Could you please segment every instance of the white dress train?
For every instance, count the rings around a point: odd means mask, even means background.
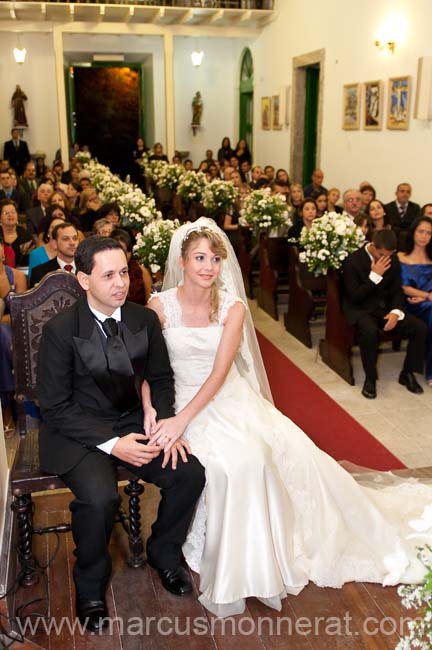
[[[212,400],[189,425],[184,435],[206,471],[206,485],[199,502],[183,551],[189,566],[200,575],[200,602],[215,615],[226,616],[244,612],[246,598],[253,595],[273,608],[281,609],[281,600],[287,593],[297,594],[310,580],[320,586],[339,587],[349,581],[377,582],[385,585],[421,581],[425,570],[417,557],[416,546],[424,540],[412,536],[414,532],[409,520],[419,519],[432,499],[432,487],[410,480],[394,485],[380,483],[380,476],[368,486],[361,485],[333,459],[315,445],[302,430],[252,389],[233,364],[224,384]],[[163,305],[165,317],[164,335],[175,377],[176,413],[188,403],[210,374],[228,311],[237,298],[221,291],[218,324],[203,328],[184,327],[175,288],[157,295]]]

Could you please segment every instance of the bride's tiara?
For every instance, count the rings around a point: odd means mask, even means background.
[[[186,241],[193,232],[199,232],[197,233],[204,232],[209,232],[215,234],[216,234],[216,232],[207,226],[193,226],[187,231],[182,240],[182,242]]]

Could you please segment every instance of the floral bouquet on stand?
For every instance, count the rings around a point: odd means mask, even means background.
[[[91,153],[88,151],[79,151],[75,154],[74,158],[84,166],[91,161]]]
[[[135,244],[133,249],[134,255],[150,272],[154,278],[164,273],[166,263],[171,240],[174,233],[179,227],[180,223],[177,219],[171,220],[155,219],[143,227],[142,233],[138,233]]]
[[[216,179],[206,185],[203,193],[202,202],[209,216],[213,217],[217,222],[217,218],[227,213],[232,207],[238,195],[237,189],[235,187],[232,182],[220,179]]]
[[[140,189],[129,186],[129,188],[124,188],[124,191],[117,197],[116,202],[120,207],[122,215],[122,223],[138,230],[141,231],[143,227],[151,222],[155,219],[159,219],[163,216],[156,208],[156,204],[154,199],[145,195]]]
[[[148,163],[145,167],[145,175],[148,180],[153,184],[158,185],[160,179],[163,174],[163,171],[166,166],[168,166],[168,163],[162,160],[153,160]]]
[[[266,230],[269,232],[274,229],[274,233],[282,227],[285,230],[290,227],[292,223],[287,205],[284,197],[279,194],[271,194],[270,188],[263,188],[251,192],[244,200],[244,206],[241,212],[240,224],[244,226],[248,226],[252,227],[256,236],[258,236],[260,231]]]
[[[157,178],[155,182],[158,188],[163,189],[167,189],[176,192],[179,184],[182,179],[185,172],[184,168],[178,165],[172,164],[165,164],[165,166],[161,168]]]
[[[177,192],[185,203],[189,204],[193,201],[197,202],[201,202],[207,183],[206,176],[201,172],[185,171],[178,185]]]
[[[346,213],[340,214],[331,211],[318,218],[314,219],[310,228],[303,228],[299,242],[304,251],[299,254],[300,261],[306,263],[310,272],[314,273],[315,276],[327,274],[328,269],[339,269],[344,259],[351,253],[361,247],[365,240],[363,233]]]

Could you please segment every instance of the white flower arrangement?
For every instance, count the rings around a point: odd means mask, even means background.
[[[203,204],[207,211],[211,215],[218,215],[227,213],[234,203],[238,195],[238,191],[231,181],[225,181],[221,179],[216,179],[206,185],[204,191],[202,199]]]
[[[138,233],[133,251],[138,260],[154,275],[164,271],[168,255],[171,239],[174,233],[179,228],[180,223],[177,219],[171,220],[156,219],[143,227],[142,233]]]
[[[263,188],[251,192],[244,200],[244,206],[241,212],[241,225],[250,226],[254,229],[256,233],[262,230],[268,230],[282,226],[291,227],[292,223],[285,197],[279,194],[271,194],[271,188]]]
[[[112,173],[109,168],[93,160],[91,160],[86,167],[90,174],[90,181],[104,202],[115,202],[119,205],[122,217],[122,223],[126,222],[130,225],[138,229],[156,218],[161,218],[161,213],[157,211],[154,199],[145,195],[139,188],[130,183],[122,181],[120,178]]]
[[[310,228],[303,228],[300,237],[299,244],[304,250],[299,254],[300,261],[306,263],[309,270],[317,276],[322,274],[326,275],[328,269],[339,269],[347,256],[362,246],[365,240],[363,233],[346,213],[340,214],[331,211],[319,218],[315,218]]]
[[[75,159],[83,165],[85,166],[91,159],[91,153],[87,151],[78,151],[74,156]]]
[[[401,597],[401,601],[403,606],[408,609],[420,609],[422,616],[418,616],[407,624],[409,634],[400,640],[395,650],[411,650],[413,649],[428,650],[432,647],[432,547],[427,545],[418,548],[418,558],[427,569],[422,585],[400,585],[398,588],[398,593]]]
[[[173,164],[166,164],[160,168],[157,178],[155,180],[157,187],[164,189],[168,189],[176,192],[179,184],[182,179],[185,172],[184,168],[181,166]]]
[[[159,184],[159,180],[164,172],[164,168],[168,166],[168,162],[161,160],[154,160],[149,162],[145,167],[145,171],[144,172],[147,179],[151,182],[157,185]]]
[[[207,182],[205,174],[201,172],[185,171],[179,184],[177,190],[177,192],[185,202],[195,201],[197,202],[201,201]]]

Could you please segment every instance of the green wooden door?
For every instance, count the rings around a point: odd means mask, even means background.
[[[310,184],[311,175],[316,166],[317,125],[318,111],[319,85],[319,75],[320,73],[319,66],[316,65],[306,68],[306,90],[304,120],[304,139],[303,162],[303,186]]]
[[[240,78],[239,125],[239,139],[245,139],[252,153],[253,147],[253,65],[252,56],[249,48],[246,48],[243,54],[241,68]]]

